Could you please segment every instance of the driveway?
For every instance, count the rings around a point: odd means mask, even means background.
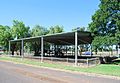
[[[16,64],[8,62],[0,61],[0,83],[120,83],[120,80],[101,77],[89,76],[82,74],[78,74],[66,72],[55,70],[44,68],[38,68],[24,65],[20,64]]]

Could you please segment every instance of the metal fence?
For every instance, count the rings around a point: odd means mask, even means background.
[[[88,58],[86,59],[79,59],[77,60],[78,64],[78,66],[94,66],[100,64],[100,62],[99,58]],[[64,61],[65,63],[74,64],[75,60],[76,59],[68,58],[64,58],[50,57],[45,57],[44,56],[43,61],[47,61],[58,62],[63,62],[64,65]],[[29,58],[37,60],[41,60],[41,57],[29,57]],[[28,58],[27,56],[26,58]]]

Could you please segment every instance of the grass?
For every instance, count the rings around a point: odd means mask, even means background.
[[[45,67],[54,68],[67,70],[74,71],[82,72],[93,73],[107,75],[116,76],[120,77],[120,65],[111,64],[102,64],[94,67],[84,68],[79,67],[69,66],[62,64],[48,63],[47,62],[41,63],[38,61],[36,61],[28,59],[24,59],[22,60],[21,58],[17,58],[11,57],[2,56],[1,58],[0,56],[0,60],[9,61],[20,63],[25,64],[34,65],[39,67],[43,66],[41,67]],[[118,63],[119,64],[120,64],[120,62]]]
[[[115,60],[112,64],[120,65],[120,58],[119,58]]]

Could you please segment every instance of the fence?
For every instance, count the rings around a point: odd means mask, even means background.
[[[99,58],[88,58],[86,59],[78,59],[78,66],[94,66],[100,64],[100,62]],[[75,60],[76,59],[68,58],[64,58],[50,57],[44,57],[44,59],[43,57],[44,61],[48,61],[59,62],[65,62],[70,64],[74,64]],[[38,60],[41,60],[41,57],[30,57],[30,58]],[[27,56],[27,58],[28,58],[28,57]]]

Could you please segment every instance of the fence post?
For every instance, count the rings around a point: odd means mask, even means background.
[[[68,62],[68,57],[67,59],[67,64]]]
[[[89,59],[87,57],[87,63],[86,61],[88,68],[89,66]]]
[[[52,57],[51,56],[51,61],[53,61]]]

